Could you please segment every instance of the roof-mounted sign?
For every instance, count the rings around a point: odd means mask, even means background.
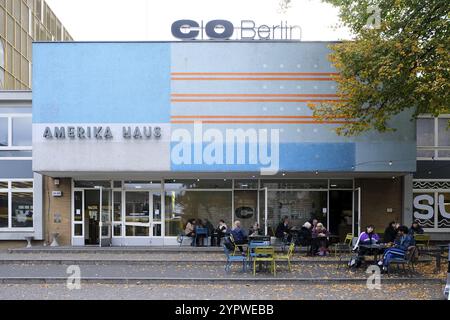
[[[173,36],[181,40],[294,40],[301,41],[302,31],[301,26],[295,25],[288,25],[288,21],[283,21],[278,25],[265,25],[267,24],[258,25],[252,20],[241,20],[238,26],[227,20],[218,19],[209,21],[205,24],[202,19],[200,23],[194,20],[185,19],[175,21],[170,28]]]

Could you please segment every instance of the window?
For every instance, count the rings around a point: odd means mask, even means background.
[[[0,183],[0,228],[33,228],[33,180],[27,180],[17,181],[13,180],[2,180]]]
[[[8,146],[8,118],[4,117],[0,118],[0,147]]]
[[[4,51],[3,40],[0,39],[0,89],[4,89],[5,73],[5,55]],[[0,18],[1,20],[1,16]]]
[[[422,117],[417,120],[417,157],[420,159],[450,159],[450,132],[449,127],[450,115],[443,115],[438,118],[428,117]]]
[[[31,130],[32,126],[31,121],[31,117],[20,117],[16,118],[12,118],[12,142],[13,146],[32,146],[32,134]]]
[[[0,114],[0,160],[11,158],[19,158],[23,159],[27,158],[31,158],[32,142],[32,124],[31,115],[27,113],[20,114]]]
[[[225,220],[226,224],[231,228],[232,196],[232,191],[184,191],[166,191],[165,196],[165,236],[178,236],[184,229],[186,224],[189,219],[201,219],[203,223],[210,222],[213,226],[217,226],[220,219]]]

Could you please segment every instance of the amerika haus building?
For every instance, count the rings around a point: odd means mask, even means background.
[[[339,137],[332,129],[350,120],[344,118],[320,120],[313,117],[310,105],[338,100],[335,81],[336,71],[327,59],[330,50],[326,42],[260,41],[185,41],[181,42],[107,42],[33,43],[33,92],[1,92],[0,123],[8,123],[0,129],[0,138],[5,137],[9,147],[27,131],[33,142],[27,146],[29,161],[13,155],[0,160],[0,239],[23,240],[26,235],[49,242],[52,233],[59,233],[59,243],[66,245],[174,245],[187,220],[193,217],[216,224],[223,218],[229,226],[238,218],[246,229],[256,221],[271,235],[282,216],[288,216],[293,225],[300,225],[312,218],[319,218],[333,234],[344,237],[346,233],[358,233],[367,223],[383,230],[392,219],[407,224],[418,218],[435,240],[448,237],[450,217],[450,176],[447,156],[450,144],[447,131],[440,131],[441,119],[424,120],[433,122],[432,136],[418,149],[416,121],[411,121],[411,112],[403,112],[391,120],[397,131],[386,133],[370,132],[354,137]],[[18,129],[23,117],[32,117],[32,127]]]

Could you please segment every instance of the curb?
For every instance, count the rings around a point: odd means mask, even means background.
[[[243,283],[247,284],[252,283],[264,283],[289,284],[324,284],[363,283],[367,283],[367,278],[278,278],[275,277],[271,278],[263,277],[265,278],[189,278],[191,279],[181,278],[145,277],[116,278],[114,277],[87,277],[81,279],[81,283],[130,284],[161,284],[174,283],[179,284],[183,283],[188,284],[211,283]],[[68,277],[53,277],[49,278],[39,277],[5,277],[0,279],[0,283],[5,284],[35,284],[46,283],[50,284],[67,283]],[[381,278],[381,283],[402,283],[429,282],[441,284],[445,284],[445,280],[434,278]]]

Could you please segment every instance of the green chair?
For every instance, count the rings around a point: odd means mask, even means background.
[[[255,255],[253,258],[253,275],[256,275],[256,262],[269,262],[271,266],[271,273],[272,271],[275,277],[276,274],[276,266],[274,257],[275,255],[274,248],[272,247],[257,247],[254,249]]]
[[[414,237],[416,244],[417,247],[429,247],[430,237],[430,235],[426,234],[415,234]]]
[[[295,247],[295,243],[293,241],[290,245],[288,250],[286,254],[275,254],[275,262],[278,261],[287,261],[288,263],[288,270],[291,271],[291,261],[294,251]]]

